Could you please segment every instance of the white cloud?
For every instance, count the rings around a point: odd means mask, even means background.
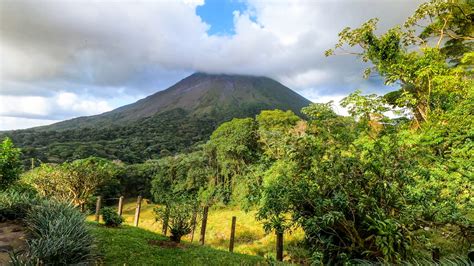
[[[59,107],[65,110],[70,110],[75,113],[79,113],[83,115],[91,115],[108,111],[112,109],[108,102],[104,100],[88,99],[82,99],[77,95],[73,93],[67,92],[60,92],[55,98],[55,104]]]
[[[64,119],[84,115],[91,115],[108,111],[112,109],[112,108],[107,101],[88,97],[80,97],[80,96],[70,92],[60,92],[53,97],[31,96],[16,96],[0,95],[0,117],[14,117],[21,118],[38,119],[42,120],[46,119]]]
[[[42,117],[46,116],[50,113],[51,109],[50,103],[49,103],[47,98],[38,96],[28,96],[22,97],[10,96],[6,96],[0,95],[0,116],[15,116],[22,117],[20,116],[38,117]]]
[[[332,1],[298,0],[289,1],[247,0],[248,10],[234,13],[235,36],[215,36],[206,33],[210,27],[195,12],[196,7],[203,4],[203,0],[164,0],[108,1],[92,0],[70,1],[40,0],[2,0],[0,4],[0,100],[4,104],[0,109],[0,116],[36,117],[54,119],[62,119],[80,115],[95,114],[116,106],[110,99],[121,102],[163,89],[194,71],[263,75],[274,78],[306,95],[334,98],[360,87],[378,90],[372,83],[361,79],[362,64],[357,58],[349,57],[324,58],[323,52],[337,42],[337,33],[346,26],[357,26],[372,17],[381,17],[382,27],[386,28],[403,21],[420,2],[409,0],[338,0]]]
[[[24,118],[12,117],[8,117],[0,116],[0,131],[4,130],[19,129],[24,129],[39,126],[47,125],[55,123],[61,121],[59,120],[54,120],[36,119]]]

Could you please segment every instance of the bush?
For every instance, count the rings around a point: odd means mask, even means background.
[[[184,200],[175,200],[177,201],[171,202],[164,206],[155,208],[154,212],[155,210],[157,220],[164,220],[168,219],[169,222],[168,225],[171,233],[170,240],[179,243],[181,239],[181,237],[188,234],[192,232],[193,213],[196,207],[192,202]]]
[[[101,212],[103,216],[103,220],[104,220],[106,226],[115,227],[122,225],[123,219],[113,208],[107,207],[105,208],[103,208]]]
[[[22,255],[23,261],[34,261],[41,265],[57,265],[86,264],[95,260],[93,238],[90,233],[85,222],[85,216],[76,209],[70,205],[53,201],[45,201],[40,204],[32,207],[25,218],[26,227],[30,237],[27,241],[28,250]]]

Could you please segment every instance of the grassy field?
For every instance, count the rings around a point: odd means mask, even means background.
[[[92,232],[97,241],[99,255],[102,259],[102,263],[106,265],[262,265],[267,264],[262,257],[231,253],[211,248],[184,242],[177,246],[166,237],[144,229],[128,226],[123,226],[119,228],[109,228],[97,223],[91,222],[91,226]]]
[[[225,207],[227,208],[211,208],[209,211],[207,228],[206,233],[206,246],[225,251],[228,251],[232,215],[237,217],[234,252],[244,254],[275,258],[275,234],[265,234],[261,223],[255,220],[255,211],[247,213],[237,208]],[[307,255],[304,249],[298,247],[298,243],[300,243],[304,236],[301,230],[289,233],[284,236],[284,256],[287,261],[291,258],[291,262],[302,262]],[[161,222],[155,221],[155,216],[153,209],[156,205],[143,200],[142,204],[139,227],[157,233],[161,234],[162,226]],[[136,207],[136,200],[130,199],[125,201],[123,212],[123,216],[127,225],[133,225],[133,221]],[[198,224],[195,231],[193,243],[197,244],[199,240],[200,224]],[[182,238],[187,242],[191,242],[191,234]],[[89,216],[89,220],[93,220],[93,216]]]
[[[219,250],[225,254],[231,254],[227,252],[229,243],[231,220],[232,216],[237,216],[235,245],[234,252],[242,254],[254,255],[263,260],[266,258],[275,258],[275,234],[265,234],[262,224],[255,220],[255,211],[247,212],[237,208],[228,207],[222,208],[214,207],[209,210],[207,230],[206,233],[206,246],[213,248],[208,250]],[[460,239],[454,236],[458,232],[456,228],[448,226],[444,228],[432,229],[428,231],[422,230],[419,234],[432,240],[433,245],[440,248],[442,257],[447,258],[458,256],[466,256],[469,244],[464,243],[460,243]],[[302,242],[304,235],[301,229],[284,235],[284,261],[299,264],[307,264],[310,254],[302,248],[297,246]],[[162,226],[161,222],[155,221],[155,215],[152,209],[157,206],[144,200],[142,206],[139,227],[148,234],[158,233],[161,239],[167,239],[161,234]],[[136,205],[136,200],[130,199],[125,201],[123,215],[126,225],[133,225],[134,216]],[[193,243],[191,243],[191,234],[182,238],[188,244],[198,244],[200,228],[200,224],[198,224],[195,231]],[[423,250],[415,248],[415,252],[418,258],[431,258],[431,251]],[[104,234],[109,230],[121,230],[119,229],[104,229]],[[93,221],[93,216],[89,216],[89,220]],[[130,226],[125,230],[132,230]]]

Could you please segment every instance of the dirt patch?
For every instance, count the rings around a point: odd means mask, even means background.
[[[186,247],[184,244],[166,240],[167,241],[161,240],[149,239],[148,242],[149,245],[162,247],[163,248],[173,248],[182,249],[186,249]]]
[[[9,252],[14,251],[22,250],[25,246],[26,242],[26,238],[25,229],[19,222],[11,221],[1,222],[0,225],[0,265],[7,265],[10,261]]]

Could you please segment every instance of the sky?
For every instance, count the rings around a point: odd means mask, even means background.
[[[75,117],[98,114],[138,100],[155,92],[165,89],[194,72],[258,75],[273,78],[314,102],[338,101],[358,88],[367,93],[384,93],[393,88],[386,88],[377,77],[363,80],[362,71],[366,67],[356,56],[324,56],[324,51],[334,46],[338,39],[338,34],[345,26],[356,27],[373,17],[380,17],[380,31],[401,23],[421,4],[415,0],[153,0],[0,0],[0,130],[19,129],[48,124]],[[336,112],[344,113],[343,109],[336,105]]]

